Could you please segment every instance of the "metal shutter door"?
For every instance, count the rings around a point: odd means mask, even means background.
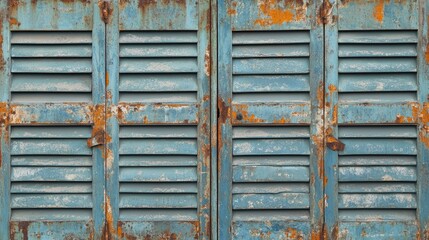
[[[107,220],[109,235],[116,239],[121,239],[129,237],[201,239],[207,239],[210,235],[210,114],[210,24],[210,1],[141,1],[114,1],[112,15],[107,27],[107,42],[108,82],[107,87],[108,115],[107,184]]]
[[[1,162],[2,166],[0,195],[1,199],[0,239],[32,239],[36,238],[65,239],[97,239],[101,238],[104,222],[103,197],[104,186],[103,161],[102,157],[103,147],[89,148],[87,140],[100,133],[100,113],[104,113],[104,51],[104,24],[101,20],[98,6],[87,1],[21,1],[1,1],[0,10],[2,8],[0,30],[2,35],[0,56],[1,104]]]
[[[427,11],[425,7],[426,1],[340,1],[336,4],[327,4],[331,7],[333,16],[326,26],[326,116],[327,144],[336,151],[327,149],[325,159],[325,170],[327,181],[325,192],[327,196],[326,219],[328,234],[331,239],[427,239],[429,188],[427,183],[428,175],[427,106],[428,88],[427,61],[424,56],[427,40]],[[344,150],[335,149],[338,145],[337,139],[346,145]]]
[[[320,237],[323,221],[321,209],[314,206],[322,205],[323,123],[323,27],[316,19],[317,1],[235,1],[220,0],[219,5],[219,39],[218,44],[219,72],[218,86],[219,96],[218,100],[219,116],[218,122],[219,146],[218,158],[219,164],[219,214],[219,239],[256,239],[265,238],[280,239]]]

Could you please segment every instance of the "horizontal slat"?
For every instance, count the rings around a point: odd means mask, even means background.
[[[370,92],[393,91],[417,91],[417,75],[414,73],[385,73],[381,74],[339,74],[339,92]]]
[[[11,57],[92,57],[92,45],[11,45]]]
[[[416,195],[414,194],[339,194],[339,208],[357,208],[361,209],[364,208],[368,209],[373,208],[381,208],[386,209],[399,208],[403,209],[412,208],[417,208]]]
[[[122,92],[170,92],[197,91],[197,74],[120,74],[119,91]]]
[[[338,97],[338,102],[341,104],[367,103],[384,104],[394,103],[413,102],[417,102],[417,92],[384,92],[382,93],[340,93]]]
[[[359,221],[384,221],[382,222],[391,221],[397,222],[404,221],[416,221],[416,210],[393,210],[389,209],[385,210],[372,210],[358,209],[356,210],[339,210],[339,221],[353,221],[351,222]]]
[[[22,182],[13,182],[11,185],[11,193],[69,193],[67,194],[76,193],[92,193],[92,187],[91,183],[85,183],[79,182],[73,183],[51,182],[44,183]]]
[[[180,123],[189,124],[196,124],[198,121],[198,107],[196,103],[190,104],[181,103],[163,104],[156,103],[150,104],[144,104],[120,103],[120,104],[117,110],[122,113],[122,118],[118,119],[120,124],[132,124],[153,123],[157,124],[172,123],[176,124]]]
[[[141,31],[137,32],[121,32],[119,39],[119,43],[196,43],[198,39],[197,38],[197,32],[191,31],[171,31],[167,32],[167,31],[163,32],[145,31]]]
[[[256,139],[242,140],[238,139],[233,141],[233,154],[236,155],[287,155],[306,155],[310,154],[310,147],[309,140],[303,139],[284,139],[262,140],[254,140]]]
[[[339,165],[342,166],[355,166],[386,165],[384,166],[393,165],[416,165],[417,160],[417,156],[393,156],[389,155],[385,156],[377,156],[370,155],[366,156],[340,156],[339,159]]]
[[[186,182],[197,181],[197,173],[195,167],[125,167],[121,167],[119,173],[119,181],[124,182],[171,182],[175,181],[180,182]]]
[[[273,194],[282,193],[309,193],[309,183],[286,183],[288,184],[282,183],[234,183],[232,191],[233,194],[256,193],[269,193]]]
[[[22,138],[87,138],[91,137],[91,127],[73,127],[69,126],[53,127],[37,126],[37,127],[11,126],[11,138],[15,139]]]
[[[233,95],[233,103],[268,103],[266,102],[273,103],[309,103],[310,101],[310,94],[306,92],[301,92],[303,93],[237,93]]]
[[[121,183],[119,191],[122,193],[197,193],[198,191],[196,183],[160,183]]]
[[[378,183],[380,182],[366,182],[362,183],[339,183],[339,193],[416,193],[416,183],[410,183],[384,182]]]
[[[338,134],[340,138],[417,138],[417,130],[415,126],[357,126],[349,127],[343,126],[338,129],[339,133]]]
[[[14,44],[92,44],[92,39],[91,32],[50,32],[13,32],[11,36],[11,43]]]
[[[308,167],[291,167],[269,166],[233,166],[233,181],[236,182],[309,182],[309,171]]]
[[[341,44],[339,47],[339,57],[395,57],[393,56],[402,57],[416,57],[417,53],[416,44],[412,44],[396,45],[393,44],[389,45],[371,45]]]
[[[232,51],[232,58],[261,57],[302,57],[309,56],[309,44],[300,44],[298,45],[245,45],[233,46]]]
[[[366,72],[370,73],[385,72],[417,72],[417,62],[415,58],[345,58],[339,60],[339,66],[338,71],[341,73],[357,73]]]
[[[197,162],[197,156],[179,156],[181,155],[172,156],[166,155],[168,156],[120,156],[119,161],[119,166],[196,166]]]
[[[194,221],[198,220],[197,214],[197,210],[191,209],[176,209],[172,210],[168,209],[155,210],[149,209],[140,210],[136,209],[123,209],[119,211],[119,219],[123,221],[181,221]]]
[[[349,31],[345,31],[343,32],[339,32],[338,43],[366,43],[370,44],[375,43],[417,43],[418,41],[417,31],[353,31],[355,32]]]
[[[168,139],[123,139],[120,141],[119,154],[127,154],[131,155],[142,154],[163,154],[192,155],[197,155],[197,141],[189,139],[184,140]]]
[[[91,194],[12,194],[11,199],[11,208],[72,208],[92,208],[92,198]]]
[[[311,121],[311,113],[310,102],[306,103],[244,103],[240,104],[234,103],[232,105],[232,120],[233,124],[246,124],[253,123],[266,124],[270,124],[274,123],[277,124],[292,123],[309,124]]]
[[[92,219],[92,213],[91,209],[33,209],[17,210],[12,210],[11,220],[20,221],[44,221],[42,220],[51,221],[64,221],[65,218],[68,221],[86,221]]]
[[[192,103],[197,102],[197,92],[180,92],[158,93],[137,93],[133,92],[125,93],[121,92],[120,95],[120,102],[134,102],[139,103],[137,102],[152,103]]]
[[[403,123],[417,123],[418,119],[415,113],[415,109],[418,109],[418,101],[414,102],[390,103],[370,103],[372,104],[365,103],[339,104],[338,109],[339,114],[338,115],[338,123],[367,124],[373,124],[390,123],[394,124]]]
[[[122,208],[182,208],[197,208],[197,194],[120,194],[119,207]]]
[[[245,166],[288,166],[308,166],[310,161],[309,160],[309,156],[295,156],[291,155],[287,156],[234,156],[233,159],[233,165],[236,166],[240,166],[238,165]]]
[[[238,138],[242,139],[249,138],[265,138],[263,139],[270,138],[310,138],[310,132],[309,127],[234,127],[232,131],[233,131],[232,135],[233,139],[238,139]]]
[[[193,126],[152,126],[148,127],[142,126],[122,126],[119,131],[119,137],[122,138],[197,138],[197,128]]]
[[[9,115],[11,124],[45,124],[49,123],[60,124],[71,124],[75,123],[80,124],[88,124],[92,122],[92,112],[91,107],[88,103],[47,104],[43,104],[39,103],[37,104],[31,103],[33,104],[10,104],[10,110],[11,114]]]
[[[357,233],[352,235],[357,237],[359,233],[365,233],[365,240],[395,239],[419,239],[419,234],[418,221],[414,221],[411,219],[412,215],[410,213],[410,218],[405,216],[398,219],[397,221],[390,219],[392,221],[383,221],[381,218],[377,221],[368,220],[370,221],[342,221],[338,224],[339,228],[339,238],[344,238],[352,236],[351,232],[352,233]],[[382,213],[377,212],[379,217]],[[391,209],[386,211],[392,211]],[[395,216],[389,215],[391,217]]]
[[[53,156],[33,156],[12,156],[11,166],[16,166],[92,166],[93,162],[91,156]]]
[[[345,150],[338,153],[341,155],[360,155],[364,154],[379,155],[383,155],[387,154],[394,155],[417,155],[417,145],[416,140],[412,139],[350,139],[342,139],[342,141],[345,145]]]
[[[233,78],[233,93],[248,92],[310,92],[310,84],[309,75],[234,75]]]
[[[282,221],[308,221],[310,217],[310,214],[308,210],[275,210],[262,210],[240,211],[233,211],[233,222],[239,222],[243,221],[248,222],[253,222],[257,221],[261,222]]]
[[[192,73],[198,71],[198,64],[196,58],[122,58],[120,61],[120,73]]]
[[[387,182],[394,181],[416,181],[417,177],[417,172],[416,167],[402,167],[396,167],[339,167],[339,175],[338,177],[340,182],[354,182],[377,181]]]
[[[233,209],[304,209],[309,208],[309,195],[304,193],[281,193],[277,194],[233,194]]]
[[[14,155],[77,155],[92,155],[92,150],[87,145],[87,140],[85,139],[23,139],[11,140],[11,154]]]
[[[11,170],[11,181],[53,181],[57,182],[62,181],[92,181],[92,169],[89,167],[13,167]]]
[[[11,72],[16,73],[92,73],[92,62],[90,58],[54,58],[56,59],[48,58],[39,59],[31,58],[16,58],[12,59]]]
[[[277,32],[271,31],[273,32],[234,32],[232,38],[232,42],[234,45],[239,44],[279,44],[300,43],[310,43],[310,36],[309,32],[305,31],[275,31]]]
[[[233,74],[292,74],[309,73],[309,58],[251,58],[249,59],[233,59]]]
[[[90,74],[13,74],[11,82],[11,92],[76,92],[91,92],[92,79]]]
[[[92,101],[92,97],[91,93],[32,93],[28,92],[26,93],[12,93],[11,100],[14,103],[88,103]]]
[[[121,44],[119,53],[120,57],[196,57],[198,53],[197,44],[145,44],[137,45],[135,44],[131,45],[127,45]]]

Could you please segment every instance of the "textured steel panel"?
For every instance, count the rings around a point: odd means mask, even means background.
[[[39,238],[62,239],[72,238],[87,239],[101,239],[103,235],[102,231],[105,222],[103,205],[104,199],[104,162],[102,156],[105,148],[101,145],[93,148],[88,147],[87,139],[98,137],[103,132],[104,92],[104,61],[105,33],[97,2],[93,1],[42,1],[13,0],[1,2],[2,22],[0,26],[2,47],[1,56],[1,94],[2,110],[2,163],[2,190],[1,239],[30,239]]]
[[[107,84],[107,131],[109,138],[107,145],[106,171],[107,187],[106,203],[107,209],[107,235],[112,239],[144,238],[155,239],[164,238],[209,239],[211,234],[210,185],[211,145],[210,130],[210,100],[211,54],[210,35],[211,28],[210,1],[142,1],[133,0],[129,1],[112,1],[113,10],[107,25],[107,73],[109,80]]]
[[[219,166],[218,191],[219,206],[218,219],[218,239],[298,239],[321,238],[323,225],[323,201],[322,197],[323,165],[323,76],[323,29],[316,17],[321,2],[300,1],[230,1],[219,1],[218,84],[218,162]]]
[[[427,239],[428,216],[427,212],[428,186],[426,180],[428,176],[428,150],[426,142],[427,86],[427,59],[424,54],[427,40],[427,0],[417,1],[327,1],[333,21],[325,24],[325,95],[325,124],[326,134],[342,142],[345,146],[343,150],[334,151],[329,149],[325,150],[325,172],[328,183],[325,187],[326,203],[325,220],[328,239]]]

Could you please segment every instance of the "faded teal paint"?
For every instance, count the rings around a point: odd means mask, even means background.
[[[109,77],[107,105],[107,133],[112,139],[107,145],[107,202],[108,235],[113,239],[124,239],[128,236],[140,238],[182,238],[210,239],[211,210],[210,187],[211,164],[210,109],[211,47],[210,42],[211,28],[210,1],[172,1],[168,3],[164,1],[112,1],[113,10],[107,28],[107,73]],[[145,189],[142,193],[141,188],[128,186],[130,182]],[[132,135],[126,130],[131,128],[130,124],[134,130]]]
[[[0,2],[1,27],[0,84],[1,115],[9,115],[7,121],[1,121],[0,239],[68,238],[87,239],[123,239],[131,237],[203,239],[322,238],[323,226],[327,226],[327,239],[403,239],[428,238],[429,210],[426,206],[429,199],[429,158],[427,126],[428,66],[426,54],[428,41],[428,1],[282,1],[169,1],[106,1],[109,11],[104,24],[96,1],[29,1]],[[329,134],[345,143],[345,151],[335,152],[323,147]],[[102,145],[90,149],[86,141],[97,134],[104,140],[92,139]],[[322,24],[323,12],[328,14]]]
[[[7,104],[7,116],[2,123],[2,178],[2,198],[1,239],[33,239],[37,237],[55,239],[75,238],[86,239],[102,239],[105,222],[104,215],[104,172],[103,147],[89,148],[87,142],[99,121],[94,110],[105,102],[105,53],[105,25],[101,19],[97,1],[53,1],[2,1],[2,56],[8,60],[1,62],[1,102]]]
[[[419,1],[382,1],[378,2],[330,1],[331,14],[336,21],[328,22],[325,26],[325,92],[326,96],[325,127],[331,135],[339,139],[345,146],[344,151],[335,152],[327,148],[325,152],[325,173],[327,181],[324,191],[326,196],[325,219],[328,239],[391,239],[427,239],[428,216],[427,212],[428,188],[427,181],[428,165],[426,133],[423,128],[427,123],[425,119],[428,89],[427,80],[427,60],[425,56],[427,40],[427,0]]]
[[[218,157],[219,166],[218,191],[218,224],[219,239],[278,239],[299,238],[305,239],[321,237],[323,225],[323,207],[322,171],[318,170],[323,161],[323,115],[323,27],[315,20],[321,2],[300,1],[219,1],[218,18],[218,106],[219,110],[218,131],[219,136]],[[269,188],[275,184],[281,184],[285,189]]]

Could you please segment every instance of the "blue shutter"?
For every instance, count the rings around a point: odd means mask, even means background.
[[[219,115],[218,125],[219,141],[219,189],[219,239],[259,239],[263,238],[278,239],[321,237],[323,220],[322,209],[316,206],[323,206],[322,193],[322,171],[318,170],[323,166],[323,28],[316,20],[317,5],[316,1],[231,1],[221,0],[219,4],[219,39],[218,46],[219,62],[218,99]]]
[[[108,134],[107,165],[107,211],[106,216],[109,236],[113,239],[125,239],[129,237],[159,239],[163,238],[208,239],[210,235],[210,94],[209,84],[210,70],[210,22],[209,1],[133,1],[113,1],[113,16],[107,26],[107,72],[109,80],[107,87],[108,114],[107,123]]]
[[[21,1],[1,1],[0,8],[2,9],[0,27],[1,34],[0,79],[2,115],[1,136],[1,216],[0,239],[7,239],[101,239],[104,222],[104,174],[103,147],[99,146],[92,148],[88,146],[103,127],[98,122],[104,110],[104,27],[97,4],[89,1]]]
[[[326,4],[332,8],[332,20],[326,26],[326,115],[327,143],[335,145],[340,141],[345,145],[344,149],[327,148],[325,156],[325,170],[327,181],[325,192],[327,196],[326,221],[329,239],[414,239],[427,239],[429,188],[427,182],[428,176],[427,113],[427,63],[424,56],[427,40],[427,1],[370,1],[366,2],[340,1],[335,4]]]

